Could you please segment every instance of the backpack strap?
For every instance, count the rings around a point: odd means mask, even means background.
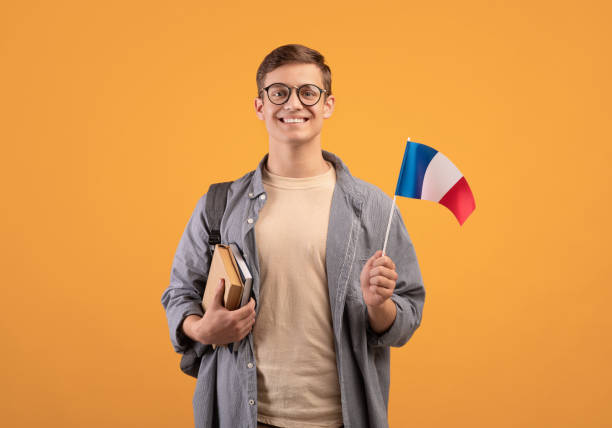
[[[209,232],[209,238],[208,242],[211,261],[215,245],[221,243],[221,223],[227,202],[227,196],[228,190],[232,182],[223,182],[211,184],[208,191],[205,208],[205,216]]]

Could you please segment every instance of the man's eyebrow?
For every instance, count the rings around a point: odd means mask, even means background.
[[[305,83],[301,83],[294,85],[297,86],[297,87],[305,85],[313,85],[321,87],[324,85],[316,83],[308,82],[303,82]],[[273,82],[265,86],[269,86],[274,84],[281,83],[291,87],[293,87],[294,86],[290,84],[285,82],[277,81],[278,82]]]

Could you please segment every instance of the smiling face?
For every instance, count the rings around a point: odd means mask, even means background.
[[[301,103],[297,95],[296,90],[292,90],[290,98],[282,105],[273,104],[263,90],[255,100],[255,108],[258,118],[265,121],[266,126],[270,139],[270,144],[320,144],[320,135],[324,120],[330,117],[333,111],[335,99],[331,95],[327,97],[323,93],[316,105],[306,106]],[[314,64],[290,63],[279,67],[267,73],[263,86],[266,87],[274,83],[283,83],[292,88],[307,84],[313,84],[324,89],[321,70]]]

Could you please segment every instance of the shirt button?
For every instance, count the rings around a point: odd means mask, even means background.
[[[263,200],[267,199],[266,198],[266,196],[267,195],[264,194],[260,195],[260,199]]]
[[[252,399],[249,400],[249,405],[252,405],[250,406],[254,405],[254,400]]]
[[[247,221],[250,225],[251,224],[253,223],[253,219],[252,218],[248,218]]]
[[[250,361],[247,365],[248,368],[253,368],[253,365]]]
[[[251,199],[254,195],[251,191],[248,195]]]

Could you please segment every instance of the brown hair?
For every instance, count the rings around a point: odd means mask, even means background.
[[[331,95],[331,71],[328,65],[325,64],[323,55],[317,51],[299,44],[287,44],[279,47],[270,52],[264,59],[257,70],[256,78],[258,93],[260,97],[263,87],[266,74],[281,66],[292,63],[313,64],[317,65],[321,71],[324,88],[326,91],[325,96]]]

